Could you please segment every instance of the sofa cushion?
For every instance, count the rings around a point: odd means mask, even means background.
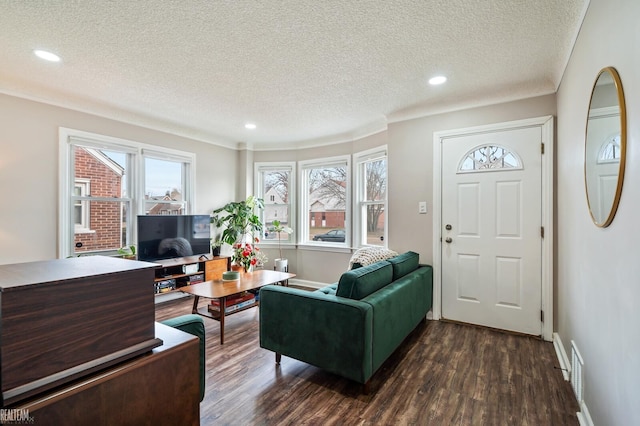
[[[381,261],[376,263],[352,270],[343,273],[339,281],[336,293],[336,296],[359,300],[373,293],[391,283],[393,274],[393,269],[390,263],[386,261]]]
[[[402,277],[415,270],[419,267],[419,254],[411,251],[402,254],[387,260],[392,266],[393,271],[393,275],[392,280],[394,281]]]

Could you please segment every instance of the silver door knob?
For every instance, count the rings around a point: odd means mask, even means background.
[[[452,242],[452,238],[448,237],[445,239],[446,244],[447,243],[451,243]]]

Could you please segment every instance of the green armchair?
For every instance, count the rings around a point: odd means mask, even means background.
[[[205,390],[205,365],[206,361],[205,354],[205,329],[203,320],[201,316],[193,314],[188,314],[160,322],[163,324],[177,329],[193,335],[199,337],[200,363],[200,401],[203,401]]]

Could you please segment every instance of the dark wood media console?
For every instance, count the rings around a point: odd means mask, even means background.
[[[163,343],[155,335],[154,296],[153,287],[156,264],[101,256],[80,257],[0,266],[0,384],[3,407],[149,351]]]

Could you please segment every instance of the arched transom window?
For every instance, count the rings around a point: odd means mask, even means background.
[[[516,153],[502,146],[496,145],[483,145],[485,146],[476,147],[464,155],[459,165],[458,172],[466,173],[471,172],[480,172],[502,170],[507,169],[516,170],[523,169],[522,162]]]
[[[599,153],[597,163],[608,163],[619,162],[621,154],[620,141],[620,134],[617,134],[606,139],[602,145]]]

